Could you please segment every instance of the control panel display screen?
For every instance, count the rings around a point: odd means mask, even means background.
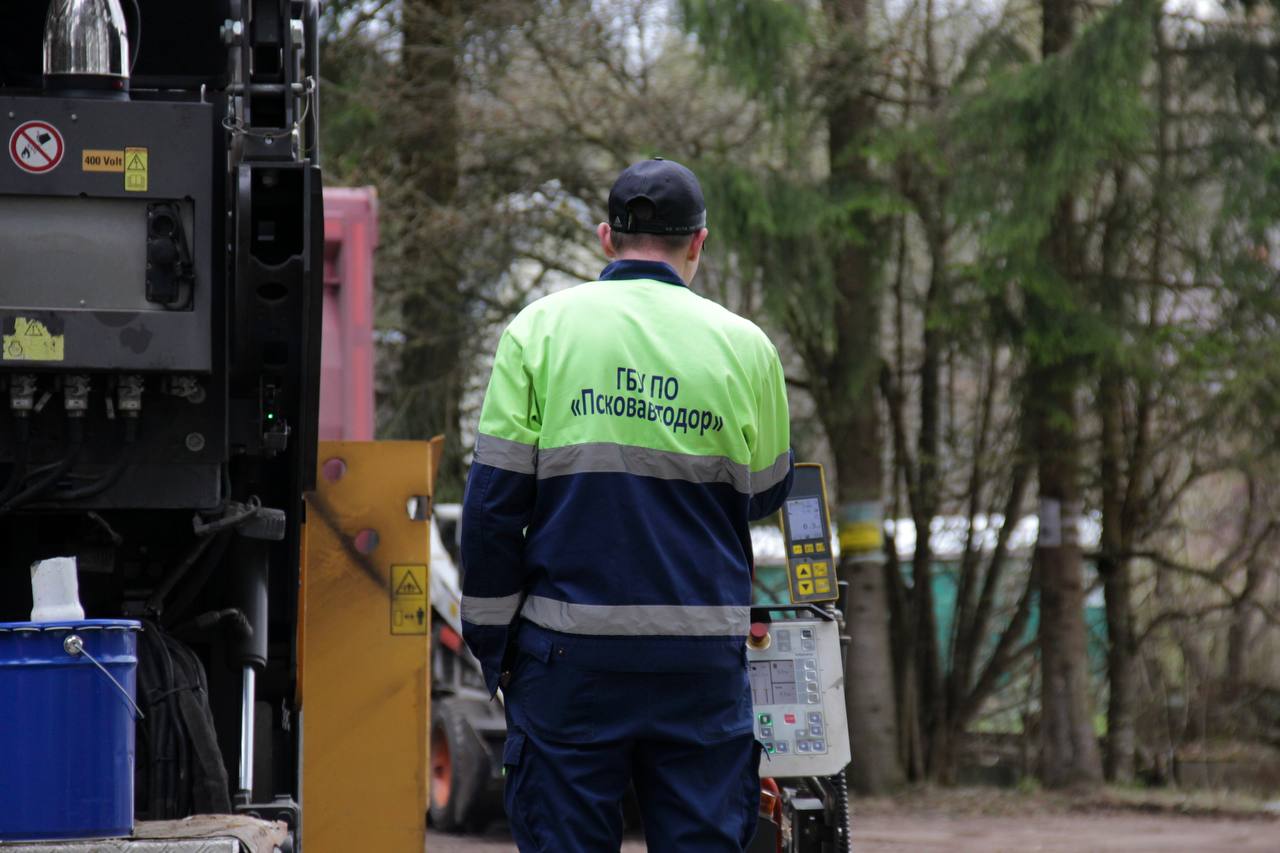
[[[795,540],[811,540],[824,538],[822,522],[822,509],[819,497],[791,500],[787,502],[787,512],[791,538]]]
[[[789,704],[796,702],[795,660],[776,660],[774,661],[752,661],[749,667],[749,676],[753,697],[753,704],[757,707],[766,705]]]

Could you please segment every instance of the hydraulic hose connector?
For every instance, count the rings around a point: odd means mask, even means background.
[[[128,418],[138,418],[142,408],[142,397],[144,386],[143,376],[137,375],[126,375],[119,378],[116,389],[116,409],[121,416]]]
[[[67,417],[81,419],[87,416],[89,404],[89,397],[91,384],[88,375],[68,375],[64,381],[63,390],[64,406]]]
[[[17,417],[29,417],[34,408],[37,385],[35,376],[28,374],[17,374],[11,377],[9,387],[9,403],[11,413]]]

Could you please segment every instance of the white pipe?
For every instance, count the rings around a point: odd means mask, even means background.
[[[256,673],[252,666],[246,665],[243,669],[239,776],[238,791],[248,796],[248,801],[252,801],[253,787],[255,710],[256,697],[255,692]]]

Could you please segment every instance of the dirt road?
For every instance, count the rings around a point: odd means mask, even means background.
[[[1280,851],[1280,823],[1263,820],[1233,820],[1123,814],[1103,815],[1058,815],[1019,817],[869,817],[855,824],[855,849],[860,853],[895,853],[939,851],[968,851],[988,853],[1043,851],[1055,853],[1070,851],[1141,853],[1160,851]]]
[[[1015,816],[913,816],[900,814],[866,816],[855,821],[855,850],[859,853],[929,853],[933,851],[964,851],[968,853],[1032,853],[1066,853],[1070,851],[1140,853],[1159,851],[1195,851],[1201,853],[1248,851],[1280,851],[1280,822],[1258,819],[1238,820],[1131,814],[1099,814]],[[433,833],[428,836],[427,853],[511,853],[515,848],[503,830],[495,830],[483,838],[457,838]],[[623,853],[644,853],[646,847],[637,837],[624,844]]]

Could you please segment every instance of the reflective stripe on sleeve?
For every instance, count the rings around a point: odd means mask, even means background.
[[[784,480],[791,468],[791,455],[790,450],[785,450],[768,468],[750,473],[750,485],[752,494],[757,494],[766,491]]]
[[[477,435],[474,451],[474,462],[521,474],[535,474],[537,447],[481,433]]]
[[[521,612],[523,617],[544,628],[565,633],[605,636],[741,636],[748,632],[751,608],[745,606],[613,605],[591,605],[566,602],[541,596],[529,596]]]
[[[723,456],[701,456],[613,443],[586,443],[540,450],[537,455],[537,475],[539,479],[583,473],[623,473],[669,480],[679,480],[702,484],[713,483],[727,483],[743,494],[749,494],[751,489],[751,475],[748,467]]]
[[[490,626],[506,626],[512,622],[520,608],[523,593],[499,597],[489,597],[463,596],[461,602],[461,618],[475,625]]]

